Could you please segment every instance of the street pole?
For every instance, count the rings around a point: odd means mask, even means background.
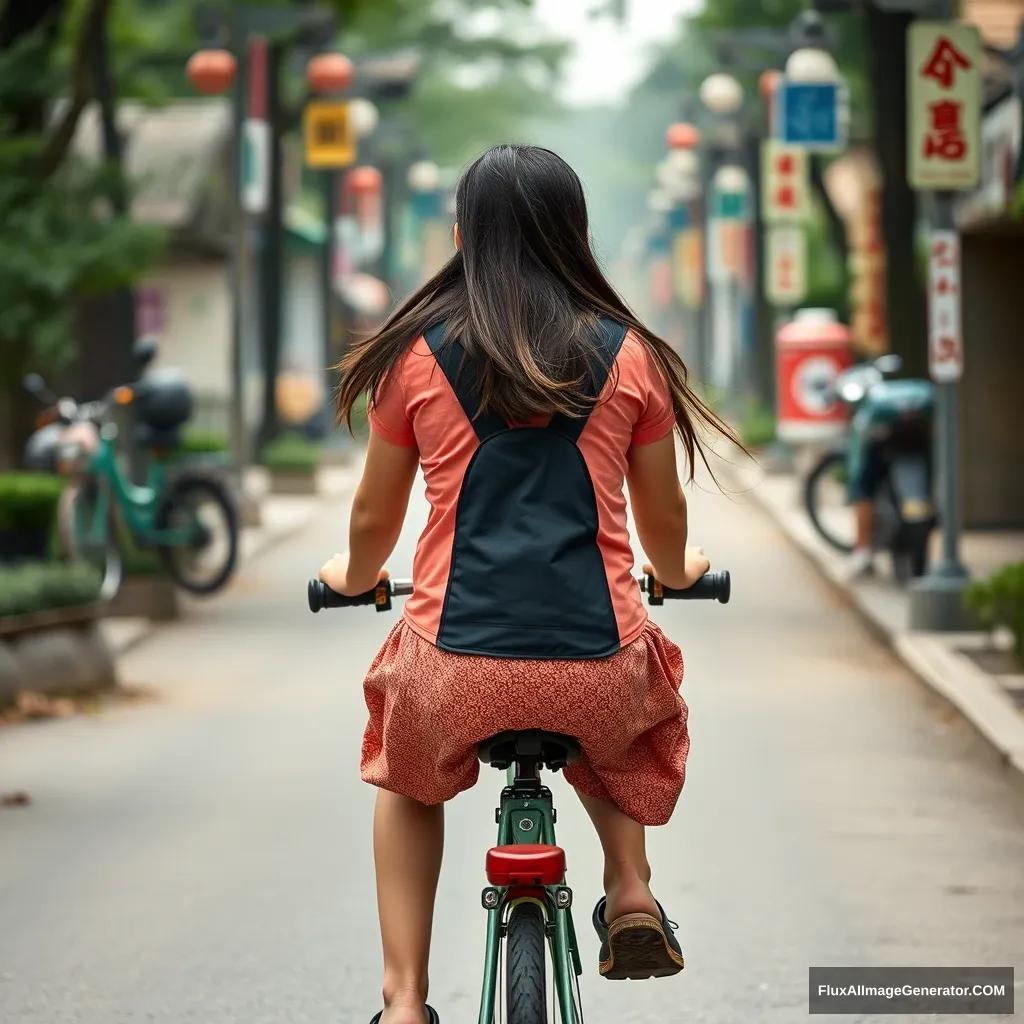
[[[957,381],[935,382],[935,419],[934,460],[938,470],[942,537],[940,560],[928,575],[913,584],[910,589],[909,625],[911,629],[949,632],[968,630],[971,624],[962,604],[962,594],[971,578],[960,557],[961,510],[958,396],[959,387]],[[935,192],[932,232],[955,231],[952,194]]]
[[[927,575],[910,588],[909,628],[947,632],[968,630],[972,625],[961,600],[970,577],[960,558],[959,537],[961,526],[958,419],[958,388],[964,364],[961,315],[961,249],[954,218],[952,189],[975,188],[979,176],[981,135],[981,40],[977,28],[953,22],[955,12],[949,0],[938,0],[931,11],[933,22],[915,22],[907,32],[908,66],[912,74],[908,97],[908,177],[917,188],[932,188],[932,228],[929,247],[928,330],[929,372],[935,387],[935,463],[939,480],[942,539],[940,560]],[[934,121],[936,109],[950,114],[955,132],[940,136]]]

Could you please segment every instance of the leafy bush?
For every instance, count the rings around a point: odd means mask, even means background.
[[[0,531],[18,532],[39,530],[49,532],[54,527],[58,501],[65,485],[62,477],[44,473],[10,473],[0,475]]]
[[[0,617],[13,616],[89,604],[98,598],[101,580],[98,570],[90,565],[43,562],[8,568],[0,568]]]
[[[187,431],[178,450],[183,454],[199,454],[228,452],[230,446],[227,436],[211,431]]]
[[[1024,661],[1024,561],[1004,566],[986,580],[972,584],[964,594],[964,605],[974,612],[982,623],[990,628],[1007,627],[1013,635],[1016,655]]]
[[[261,458],[262,465],[271,471],[301,473],[314,472],[321,464],[321,448],[301,434],[289,433],[281,436],[268,444],[263,450]]]
[[[746,447],[752,449],[764,448],[775,440],[776,428],[775,416],[770,409],[762,405],[758,405],[747,412],[742,419],[739,426],[740,437]]]

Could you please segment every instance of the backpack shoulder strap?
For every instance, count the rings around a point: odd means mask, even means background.
[[[451,387],[480,441],[501,431],[507,430],[508,426],[500,416],[490,412],[479,414],[479,380],[477,371],[471,360],[467,359],[465,349],[457,338],[446,338],[447,326],[444,322],[431,326],[424,334],[425,340]]]
[[[554,414],[548,427],[567,437],[575,443],[579,438],[607,381],[628,329],[627,326],[605,315],[599,317],[599,325],[594,335],[595,349],[591,359],[591,369],[592,379],[586,382],[586,395],[591,404],[590,410],[584,415],[577,417],[569,417],[563,414]]]

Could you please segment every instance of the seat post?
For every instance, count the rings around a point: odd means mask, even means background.
[[[540,780],[539,759],[532,755],[518,754],[516,758],[516,770],[513,782],[513,788],[517,795],[539,795],[541,789]]]

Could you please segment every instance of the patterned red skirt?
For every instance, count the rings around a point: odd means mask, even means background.
[[[683,787],[688,750],[687,707],[679,693],[684,664],[680,650],[650,621],[639,638],[608,659],[558,662],[502,659],[452,654],[441,650],[401,622],[394,628],[372,664],[363,686],[370,717],[362,744],[361,775],[364,781],[430,805],[445,802],[476,783],[479,773],[476,744],[503,730],[543,729],[577,737],[584,756],[563,774],[582,793],[614,803],[627,815],[645,825],[664,825],[669,819]]]

